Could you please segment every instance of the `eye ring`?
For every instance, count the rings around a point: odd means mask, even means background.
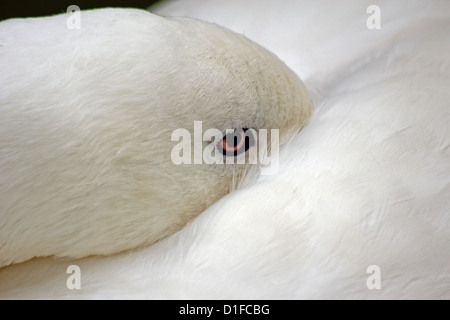
[[[218,142],[217,146],[220,152],[225,156],[236,156],[247,151],[251,147],[255,144],[254,137],[252,131],[247,128],[243,128],[241,129],[235,129],[235,131],[227,134]]]

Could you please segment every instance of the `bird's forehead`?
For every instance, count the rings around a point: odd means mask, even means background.
[[[282,136],[293,127],[299,127],[310,114],[310,110],[303,110],[311,107],[303,104],[304,100],[310,100],[301,81],[278,57],[245,37],[216,25],[190,19],[181,19],[186,25],[186,32],[193,37],[181,39],[184,50],[180,51],[185,56],[186,62],[183,67],[185,80],[190,89],[190,114],[183,115],[190,120],[203,120],[205,126],[223,129],[249,127],[257,129],[279,129]]]

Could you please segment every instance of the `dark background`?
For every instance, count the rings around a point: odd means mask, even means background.
[[[82,10],[87,9],[107,7],[129,7],[145,9],[152,4],[160,1],[156,0],[131,0],[127,1],[123,0],[70,0],[72,1],[61,0],[57,1],[53,0],[36,0],[32,1],[10,0],[0,0],[0,20],[4,20],[9,18],[22,17],[34,17],[65,13],[67,9],[70,5],[77,5]]]

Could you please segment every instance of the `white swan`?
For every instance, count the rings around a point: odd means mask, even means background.
[[[0,269],[0,298],[61,298],[246,299],[400,299],[450,299],[450,108],[450,71],[449,67],[450,1],[418,0],[376,1],[381,10],[381,30],[371,30],[366,27],[367,8],[375,3],[369,0],[266,1],[262,7],[260,0],[184,0],[163,2],[155,11],[161,15],[188,16],[220,24],[246,36],[274,52],[303,79],[314,101],[315,113],[299,136],[280,153],[280,169],[276,175],[261,177],[255,182],[219,200],[180,231],[146,248],[111,256],[73,260],[35,259]],[[81,290],[69,290],[66,286],[68,265],[79,265],[81,272]],[[368,286],[375,270],[369,266],[379,266],[380,289]]]
[[[214,202],[230,191],[233,182],[247,170],[245,165],[175,165],[171,160],[171,133],[178,128],[188,129],[193,134],[194,121],[202,121],[203,129],[214,128],[219,130],[247,128],[280,130],[280,138],[283,142],[306,121],[313,108],[302,82],[275,56],[256,44],[219,26],[187,18],[163,18],[142,10],[126,9],[102,9],[80,12],[80,30],[67,28],[68,14],[42,18],[9,20],[0,23],[0,267],[35,257],[50,256],[79,258],[91,255],[106,255],[152,243],[176,231]]]

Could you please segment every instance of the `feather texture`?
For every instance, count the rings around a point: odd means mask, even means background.
[[[259,1],[211,1],[188,0],[167,2],[153,10],[164,15],[186,15],[218,23],[247,36],[274,52],[303,78],[317,109],[303,131],[281,150],[279,174],[259,177],[257,181],[221,199],[178,233],[148,248],[105,258],[96,257],[74,261],[35,260],[0,270],[0,296],[10,298],[60,297],[67,298],[210,298],[259,299],[338,298],[376,299],[427,298],[450,299],[450,90],[450,40],[450,2],[440,1],[378,1],[381,11],[381,30],[369,30],[366,25],[368,1],[305,1],[293,2],[267,1],[263,7]],[[67,291],[65,268],[70,264],[80,265],[83,277],[81,290]],[[377,265],[381,271],[381,290],[368,290],[368,266]]]

